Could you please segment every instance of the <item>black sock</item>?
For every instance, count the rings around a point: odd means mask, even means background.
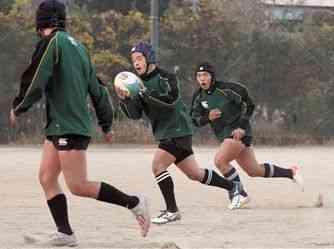
[[[73,234],[73,232],[69,223],[68,215],[68,211],[66,197],[64,194],[59,194],[49,200],[47,200],[47,203],[57,227],[58,232],[64,233],[69,235]]]
[[[176,203],[174,191],[174,184],[172,178],[168,172],[169,171],[164,171],[155,177],[163,196],[166,204],[166,209],[171,212],[175,212],[179,210],[178,209]]]
[[[227,179],[227,180],[241,183],[241,180],[237,171],[233,166],[230,171],[225,174],[224,175],[225,179]],[[248,196],[247,192],[244,189],[242,185],[241,195],[246,197],[247,196]]]
[[[279,177],[288,178],[292,179],[293,177],[293,173],[291,169],[282,168],[272,164],[266,163],[264,163],[265,172],[265,176],[263,177]]]
[[[224,175],[225,178],[230,181],[234,181],[241,182],[239,175],[237,171],[233,166],[230,171],[225,174]]]
[[[139,202],[139,201],[138,197],[134,196],[130,196],[126,194],[114,187],[106,183],[102,182],[101,181],[101,185],[99,194],[97,198],[97,200],[105,202],[114,204],[131,209],[135,207]]]
[[[226,179],[222,177],[214,171],[210,169],[205,169],[205,173],[204,177],[201,182],[203,184],[214,186],[226,189],[228,190],[232,190],[233,186],[233,182]]]

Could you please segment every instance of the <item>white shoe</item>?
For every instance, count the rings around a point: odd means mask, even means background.
[[[51,239],[48,241],[48,245],[52,246],[61,247],[74,247],[78,245],[78,243],[75,234],[68,235],[64,233],[58,232],[55,233],[51,235]]]
[[[300,186],[301,190],[304,191],[304,182],[303,178],[301,174],[301,168],[298,166],[292,166],[291,169],[293,173],[293,181]]]
[[[245,196],[241,194],[240,197],[240,207],[238,208],[242,208],[246,206],[251,200],[252,199],[248,196],[249,195]]]
[[[166,210],[162,210],[160,215],[157,217],[152,219],[152,223],[160,225],[165,224],[176,221],[181,219],[181,215],[180,212],[170,212]]]
[[[242,194],[241,196],[242,187],[241,183],[236,181],[233,182],[234,185],[232,190],[230,191],[231,195],[231,202],[228,207],[231,210],[235,209],[239,209],[241,206],[241,202]]]
[[[129,210],[135,215],[137,221],[140,226],[141,230],[141,234],[144,238],[146,236],[149,230],[150,226],[150,216],[149,212],[148,201],[146,197],[142,195],[137,195],[137,196],[139,199],[139,203],[133,208]]]
[[[245,190],[241,182],[239,182],[241,186],[240,187],[240,207],[238,208],[242,208],[244,207],[249,203],[251,199]],[[230,209],[234,209],[231,205],[234,195],[234,189],[232,189],[232,190],[228,192],[228,196],[230,201],[230,203],[228,207]]]
[[[228,207],[231,210],[236,209],[240,209],[245,207],[251,200],[252,199],[248,196],[246,196],[240,195],[239,203],[238,205],[238,201],[239,200],[235,199],[233,204],[232,201],[233,203],[233,198],[232,200]]]

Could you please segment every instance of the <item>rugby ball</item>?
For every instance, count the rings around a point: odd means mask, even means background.
[[[125,71],[117,74],[114,80],[114,86],[122,90],[127,92],[128,97],[132,97],[137,95],[142,87],[143,87],[143,84],[140,78],[132,72]]]

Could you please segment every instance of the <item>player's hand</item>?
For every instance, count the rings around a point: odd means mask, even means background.
[[[16,116],[14,111],[13,108],[10,112],[9,121],[10,121],[10,125],[13,129],[16,125]]]
[[[118,97],[122,100],[126,99],[125,98],[129,97],[129,93],[128,91],[115,86],[115,90]]]
[[[214,121],[216,119],[220,118],[222,113],[221,112],[220,110],[216,108],[217,109],[214,109],[210,111],[208,117],[210,121]]]
[[[245,130],[241,128],[236,128],[238,129],[233,130],[231,135],[233,136],[233,139],[240,141],[245,135]]]
[[[138,93],[140,98],[145,102],[148,102],[149,97],[151,96],[147,88],[145,87],[141,87],[139,93]]]
[[[104,135],[106,142],[111,143],[112,143],[113,137],[113,132],[111,131],[109,132],[104,134]]]

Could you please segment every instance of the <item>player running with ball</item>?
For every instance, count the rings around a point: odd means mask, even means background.
[[[131,49],[131,58],[134,69],[141,79],[144,85],[140,94],[130,98],[127,91],[115,86],[115,90],[121,101],[121,107],[127,116],[132,119],[140,119],[144,112],[150,121],[154,137],[159,143],[152,164],[152,170],[165,201],[166,209],[157,217],[152,219],[152,223],[159,224],[163,224],[178,220],[181,218],[180,212],[176,203],[174,191],[174,184],[171,176],[167,170],[173,163],[186,175],[192,180],[208,185],[226,189],[231,193],[232,199],[231,209],[239,208],[240,192],[240,184],[223,178],[213,170],[200,168],[194,157],[192,147],[192,138],[193,130],[190,116],[187,109],[180,96],[178,83],[175,75],[165,71],[157,66],[155,60],[155,53],[150,44],[141,42]]]

